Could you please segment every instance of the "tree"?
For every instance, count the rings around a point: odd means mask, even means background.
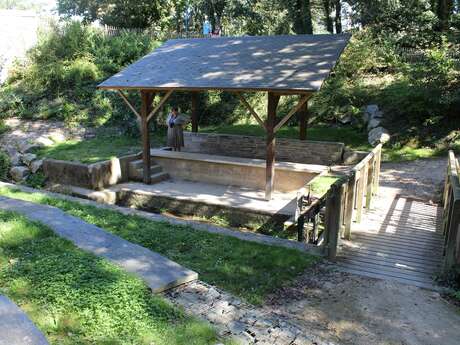
[[[155,0],[63,0],[58,0],[58,10],[60,14],[71,16],[77,15],[83,17],[85,21],[89,22],[100,20],[103,24],[127,28],[145,28],[157,23],[164,17],[169,6],[169,1]]]
[[[338,34],[342,33],[342,13],[341,15],[342,10],[341,1],[339,0],[335,0],[335,25],[336,33]]]
[[[333,20],[331,16],[332,9],[330,8],[332,7],[331,0],[322,0],[323,9],[324,13],[324,19],[326,27],[326,29],[329,33],[333,33],[334,29]]]
[[[289,0],[284,2],[284,3],[289,14],[290,19],[292,23],[292,27],[294,32],[298,34],[312,34],[313,30],[312,17],[310,0]]]

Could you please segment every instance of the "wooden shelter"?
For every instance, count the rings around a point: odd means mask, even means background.
[[[266,132],[267,151],[266,160],[266,199],[271,199],[274,177],[275,147],[275,134],[294,114],[299,113],[300,129],[300,139],[306,139],[307,102],[313,93],[319,90],[336,63],[341,53],[350,39],[350,35],[297,35],[224,38],[184,39],[170,40],[141,59],[100,84],[97,88],[116,90],[140,120],[143,146],[144,175],[144,183],[150,183],[150,155],[149,122],[157,113],[174,91],[186,91],[192,93],[192,131],[198,131],[197,93],[201,91],[218,90],[234,92]],[[265,122],[244,98],[243,92],[267,92],[268,98],[267,117]],[[279,98],[284,95],[300,95],[298,103],[287,115],[277,122],[276,115]],[[142,102],[140,112],[130,103],[123,90],[139,90]],[[153,106],[152,102],[156,93],[163,94],[157,106]]]

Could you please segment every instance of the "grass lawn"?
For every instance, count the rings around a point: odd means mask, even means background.
[[[137,216],[127,216],[115,211],[98,208],[71,201],[49,197],[41,193],[27,193],[7,187],[0,187],[0,195],[51,205],[59,208],[68,213],[98,226],[127,240],[151,249],[199,273],[201,280],[217,286],[238,296],[251,303],[261,304],[267,295],[286,284],[300,274],[311,265],[317,261],[316,257],[298,251],[285,248],[269,246],[225,236],[195,230],[190,227],[173,225],[166,223],[153,221]]]
[[[142,280],[126,273],[106,260],[80,250],[70,242],[55,235],[52,230],[39,223],[33,222],[15,213],[0,211],[0,293],[7,295],[24,310],[52,344],[72,345],[79,344],[104,344],[108,345],[129,344],[197,344],[215,344],[219,341],[214,330],[207,324],[190,317],[168,303],[162,298],[152,294]]]
[[[58,142],[51,146],[39,148],[34,152],[41,158],[51,158],[59,160],[76,161],[87,164],[108,160],[114,157],[119,157],[124,155],[136,153],[141,150],[141,141],[140,137],[125,135],[112,136],[102,135],[95,138],[84,140],[69,140],[62,142]],[[163,145],[164,139],[164,134],[151,135],[151,143],[152,147]]]
[[[342,142],[353,150],[368,150],[372,147],[367,142],[367,134],[358,132],[356,129],[349,127],[334,127],[323,125],[318,125],[307,129],[307,139],[315,141],[323,141]],[[200,132],[211,133],[220,133],[240,135],[265,136],[265,132],[260,125],[223,125],[219,126],[200,127]],[[284,138],[299,139],[299,131],[298,127],[291,127],[285,126],[280,128],[276,135],[280,138]]]

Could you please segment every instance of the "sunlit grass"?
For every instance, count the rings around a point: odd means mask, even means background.
[[[94,224],[131,242],[141,245],[166,256],[174,261],[199,273],[200,279],[232,293],[254,304],[262,304],[266,295],[287,284],[315,262],[316,258],[303,252],[285,248],[260,244],[241,240],[231,237],[196,230],[190,227],[174,225],[168,223],[152,221],[138,216],[124,215],[116,211],[98,208],[71,201],[49,197],[41,193],[26,193],[13,188],[0,187],[0,195],[55,206],[72,215],[80,218],[89,223]]]
[[[58,237],[48,228],[42,224],[30,221],[16,213],[0,211],[0,293],[5,294],[21,307],[45,335],[51,344],[73,345],[78,344],[184,344],[207,344],[214,345],[220,341],[211,326],[186,315],[159,296],[153,295],[142,280],[124,271],[105,260],[78,249],[70,242]]]

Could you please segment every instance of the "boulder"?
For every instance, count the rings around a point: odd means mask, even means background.
[[[10,174],[14,181],[19,182],[24,180],[30,173],[29,169],[27,167],[23,166],[15,166],[10,169]]]
[[[376,118],[371,118],[373,119],[370,119],[367,126],[367,130],[369,131],[373,129],[374,128],[379,127],[381,122],[380,120]]]
[[[31,172],[34,174],[40,170],[41,169],[42,169],[43,164],[43,160],[39,159],[41,160],[35,160],[31,162],[30,167]]]
[[[22,155],[18,152],[15,153],[11,155],[9,155],[12,167],[13,166],[19,166],[22,161]]]
[[[338,119],[338,121],[342,124],[348,124],[352,122],[352,116],[348,114],[347,114],[340,116]]]
[[[365,151],[359,151],[351,150],[347,148],[347,149],[344,150],[343,159],[343,164],[348,165],[356,164],[364,158],[369,153]]]
[[[36,144],[42,146],[52,146],[54,143],[55,142],[48,137],[46,136],[39,136],[35,141]]]
[[[363,114],[363,119],[364,123],[367,123],[373,119],[378,118],[380,119],[383,118],[383,112],[379,110],[379,109],[378,105],[372,104],[365,107]]]
[[[19,151],[22,153],[28,153],[40,147],[40,145],[36,143],[30,142],[24,141],[26,142],[23,142],[19,143]]]
[[[380,143],[385,143],[389,141],[390,137],[389,133],[388,132],[385,128],[381,127],[377,127],[373,129],[368,133],[368,141],[371,145],[375,146],[379,144]]]
[[[30,167],[32,162],[37,159],[37,155],[32,153],[25,153],[27,154],[23,154],[21,158],[22,162],[29,167]]]

